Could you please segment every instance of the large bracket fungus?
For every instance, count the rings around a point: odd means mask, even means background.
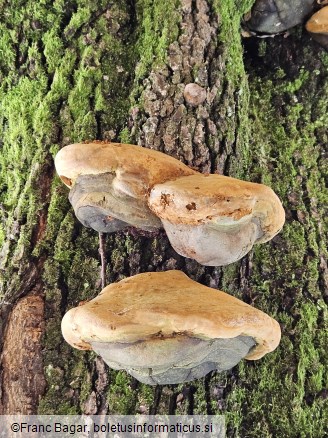
[[[148,208],[147,200],[150,189],[156,184],[185,175],[190,175],[197,173],[176,159],[160,152],[133,145],[101,142],[94,141],[90,143],[74,144],[65,147],[59,151],[55,158],[55,165],[57,172],[64,183],[71,189],[69,198],[77,217],[83,224],[100,232],[113,232],[130,225],[146,230],[153,230],[161,227],[161,222]]]
[[[149,203],[151,210],[162,220],[165,230],[172,245],[179,254],[196,260],[203,265],[214,266],[223,266],[237,261],[250,251],[253,244],[266,242],[274,237],[280,230],[284,224],[285,216],[284,210],[278,197],[270,188],[265,185],[247,182],[216,174],[212,175],[196,175],[183,177],[154,186],[150,194]]]
[[[237,261],[250,251],[254,243],[266,242],[279,232],[284,222],[284,211],[278,198],[272,190],[264,185],[247,182],[220,175],[203,175],[193,170],[174,158],[159,152],[132,145],[111,143],[94,142],[86,144],[75,144],[64,147],[56,156],[55,163],[57,171],[64,183],[71,188],[69,198],[77,217],[83,224],[100,232],[113,232],[130,225],[146,230],[153,230],[163,225],[174,249],[182,256],[193,258],[203,265],[216,266],[223,266]]]
[[[226,370],[234,366],[243,358],[255,360],[274,350],[278,346],[281,334],[279,324],[264,313],[223,292],[206,287],[190,279],[180,271],[163,272],[139,274],[108,286],[94,299],[67,312],[62,321],[62,330],[65,340],[73,347],[84,350],[93,350],[102,356],[105,362],[112,368],[125,370],[143,383],[153,384],[170,384],[188,381],[202,377],[212,370]]]

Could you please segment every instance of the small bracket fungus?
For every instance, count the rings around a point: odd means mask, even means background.
[[[185,175],[190,175],[197,173],[174,158],[160,152],[133,145],[112,143],[95,142],[69,145],[60,150],[55,158],[55,165],[57,172],[62,180],[71,190],[69,198],[77,217],[84,225],[92,228],[99,232],[110,232],[119,230],[130,225],[146,230],[153,230],[161,227],[161,222],[149,209],[147,203],[148,194],[153,185]]]
[[[62,330],[65,340],[74,347],[84,350],[92,349],[98,353],[111,368],[125,370],[143,383],[153,384],[170,384],[188,381],[202,377],[212,370],[226,370],[234,366],[243,358],[251,360],[258,359],[278,346],[281,334],[279,324],[264,313],[223,292],[206,287],[190,279],[180,271],[168,271],[166,272],[140,274],[108,286],[96,298],[81,306],[72,309],[66,313],[62,321]]]
[[[312,38],[319,42],[322,46],[328,50],[328,5],[317,12],[310,18],[306,24],[307,31],[311,34]]]
[[[272,239],[280,230],[284,224],[285,216],[281,202],[274,192],[265,185],[247,182],[220,175],[204,175],[199,174],[180,178],[154,186],[150,194],[149,201],[150,208],[161,220],[172,246],[180,255],[194,259],[203,265],[214,266],[223,266],[237,261],[250,251],[254,243],[261,243]]]

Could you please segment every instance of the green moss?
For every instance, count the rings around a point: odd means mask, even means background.
[[[50,250],[50,248],[53,248],[54,241],[56,240],[59,228],[64,219],[67,212],[70,208],[70,205],[67,197],[68,191],[57,177],[53,181],[50,190],[50,203],[48,208],[47,223],[47,227],[45,236],[45,240],[39,242],[37,246],[34,249],[32,254],[35,256],[39,256],[42,250],[43,249]]]
[[[236,296],[239,294],[238,275],[240,267],[240,263],[236,262],[229,265],[223,268],[222,277],[221,284],[220,282],[220,287],[221,289],[230,293]]]
[[[81,250],[80,252],[77,252],[72,260],[69,276],[67,282],[70,300],[76,305],[81,301],[93,298],[97,293],[96,284],[100,276],[99,261],[85,253]]]
[[[63,42],[60,36],[60,29],[54,27],[45,33],[43,37],[44,49],[44,54],[46,58],[47,62],[48,70],[49,73],[53,73],[60,62],[61,59],[64,55],[65,51]]]
[[[131,386],[132,378],[126,372],[122,371],[115,372],[111,370],[109,374],[111,383],[110,388],[107,394],[107,398],[109,413],[113,415],[115,414],[128,415],[133,413],[135,408],[136,396],[136,392],[132,390]]]
[[[45,372],[48,384],[47,396],[41,400],[38,409],[38,414],[43,415],[49,415],[53,414],[62,415],[76,415],[79,413],[77,408],[70,403],[67,399],[64,392],[63,392],[65,388],[63,384],[64,380],[63,381],[64,372],[60,367],[49,364],[45,367]]]
[[[297,92],[304,84],[309,78],[310,74],[310,72],[305,70],[306,69],[302,68],[299,73],[299,76],[293,81],[287,82],[285,83],[283,88],[284,88],[286,92],[293,93]]]
[[[164,2],[157,0],[153,1],[147,0],[138,0],[136,3],[137,19],[139,26],[139,31],[138,40],[136,45],[139,56],[139,60],[136,72],[136,80],[141,80],[149,69],[154,67],[154,59],[157,66],[165,62],[167,54],[167,49],[170,43],[177,39],[179,32],[178,25],[180,18],[178,10],[179,0],[171,0]]]
[[[71,243],[72,237],[73,232],[74,234],[75,220],[71,212],[66,215],[66,216],[61,223],[59,228],[55,246],[54,256],[54,260],[60,263],[64,270],[68,271],[70,268],[71,260],[73,256],[73,252],[74,250]]]
[[[265,40],[261,40],[258,47],[258,56],[260,57],[264,57],[266,53],[267,48],[267,44]]]
[[[124,127],[120,133],[119,139],[120,137],[120,142],[123,143],[130,144],[131,142],[131,138],[129,130],[126,126],[125,129]]]
[[[72,406],[68,401],[57,404],[56,401],[61,401],[60,391],[57,389],[48,389],[48,398],[43,398],[40,402],[38,409],[38,414],[41,415],[78,415],[79,413],[75,406]]]
[[[3,245],[5,240],[5,234],[6,236],[4,227],[1,223],[0,225],[0,247],[2,248]]]
[[[325,367],[321,360],[320,354],[317,343],[317,337],[319,336],[328,337],[321,333],[317,333],[318,311],[317,306],[311,303],[306,303],[301,306],[300,320],[297,326],[297,331],[299,339],[299,343],[300,347],[299,352],[299,358],[297,370],[297,376],[299,380],[301,388],[304,387],[303,398],[306,392],[307,393],[319,392],[324,388],[326,383],[323,378],[325,371]]]
[[[152,386],[148,385],[141,384],[138,393],[138,397],[137,406],[144,406],[147,410],[149,413],[149,408],[153,405],[154,401],[154,390]]]
[[[207,412],[207,405],[205,387],[204,383],[204,379],[202,379],[197,382],[195,382],[197,389],[194,394],[194,405],[193,414],[195,415],[199,415],[206,414]]]
[[[135,53],[130,23],[129,5],[122,1],[117,2],[109,8],[106,1],[77,2],[76,7],[72,3],[59,0],[54,2],[26,2],[22,5],[14,2],[4,7],[0,32],[0,100],[0,142],[0,220],[7,225],[0,228],[0,239],[3,254],[1,265],[5,274],[1,276],[1,293],[11,300],[15,300],[15,291],[19,291],[20,274],[33,262],[40,263],[42,271],[37,281],[42,282],[46,299],[47,320],[44,341],[44,361],[46,369],[59,361],[66,375],[59,383],[52,372],[46,374],[48,389],[40,405],[40,413],[75,413],[77,409],[72,407],[70,380],[72,350],[63,343],[60,328],[63,307],[75,305],[83,299],[91,298],[99,288],[99,272],[98,235],[90,230],[83,230],[76,220],[67,198],[68,191],[57,177],[51,182],[53,171],[52,157],[62,145],[75,141],[105,136],[110,129],[119,132],[126,124],[128,115],[130,72],[134,71]],[[88,397],[90,378],[81,357],[73,355],[84,371],[75,390],[80,392],[81,403]],[[15,48],[19,45],[19,60]]]
[[[82,412],[83,410],[83,403],[87,400],[91,393],[93,388],[92,379],[90,372],[86,366],[85,362],[80,359],[73,368],[72,375],[73,379],[70,383],[70,386],[74,388],[75,386],[79,391],[79,404]],[[92,357],[87,357],[90,362],[95,358]]]
[[[48,319],[47,324],[47,329],[44,341],[46,344],[49,351],[55,350],[58,344],[59,339],[61,339],[61,321],[56,314],[54,318]],[[51,294],[46,294],[49,304],[60,306],[61,292],[59,289],[51,291]],[[52,358],[55,359],[55,354]]]
[[[14,43],[18,41],[12,33],[4,24],[0,24],[0,51],[1,55],[0,66],[6,71],[10,69],[15,69],[15,59],[16,55],[14,47]],[[3,76],[0,78],[3,79]]]
[[[245,72],[243,60],[243,51],[241,43],[240,25],[243,15],[250,10],[254,2],[254,0],[241,1],[229,0],[222,2],[218,0],[213,0],[213,5],[220,18],[220,32],[219,39],[223,44],[223,48],[227,53],[225,54],[227,61],[226,60],[227,78],[234,89],[241,89],[247,82],[240,83],[240,79],[245,77]]]
[[[220,110],[221,119],[224,119],[224,124],[221,128],[224,143],[230,146],[234,150],[229,159],[229,175],[239,178],[247,177],[247,171],[251,159],[249,151],[250,126],[248,117],[249,109],[249,88],[243,60],[243,50],[241,42],[241,34],[240,23],[244,14],[250,10],[254,1],[252,0],[242,2],[233,0],[226,1],[222,2],[217,0],[213,0],[212,5],[219,18],[220,25],[218,39],[219,45],[224,63],[222,74],[222,87],[226,90]]]
[[[85,24],[87,24],[91,17],[92,12],[91,7],[92,9],[92,5],[88,5],[88,6],[83,7],[78,7],[77,11],[74,13],[72,15],[69,23],[65,29],[64,33],[67,39],[71,39],[75,34],[77,30],[83,26]]]
[[[326,199],[327,191],[322,183],[320,149],[317,138],[317,124],[321,125],[322,116],[327,109],[312,83],[315,77],[304,67],[297,77],[289,81],[285,74],[268,73],[267,77],[255,78],[250,82],[250,98],[251,130],[250,153],[253,165],[247,170],[251,179],[269,184],[282,199],[287,212],[287,222],[279,236],[272,242],[256,246],[253,251],[251,276],[248,283],[255,306],[276,318],[282,325],[283,330],[281,343],[277,350],[254,364],[248,363],[239,366],[238,380],[229,393],[227,414],[229,431],[236,436],[323,436],[324,400],[318,396],[324,387],[324,378],[327,360],[325,350],[322,346],[322,337],[328,340],[324,330],[325,323],[319,313],[328,311],[323,303],[319,280],[319,269],[323,224],[320,218],[324,217],[320,198]],[[283,111],[273,103],[283,94],[286,103]],[[315,120],[310,118],[311,107],[318,109]],[[325,88],[322,93],[327,96]]]

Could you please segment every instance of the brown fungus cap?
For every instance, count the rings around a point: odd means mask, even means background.
[[[116,369],[125,369],[145,383],[172,383],[200,377],[213,369],[227,369],[227,364],[219,366],[218,362],[224,363],[222,356],[233,345],[237,345],[238,357],[231,360],[234,352],[228,351],[228,365],[234,366],[243,357],[252,360],[258,359],[278,346],[281,334],[279,324],[264,313],[223,292],[201,285],[190,279],[180,271],[169,271],[165,272],[140,274],[108,286],[94,299],[67,312],[62,321],[62,330],[65,340],[75,348],[86,349],[93,349],[100,354],[110,366]],[[151,367],[153,376],[158,376],[155,380],[148,375]]]
[[[131,179],[131,188],[126,190],[141,196],[146,194],[149,187],[160,182],[176,178],[181,175],[189,175],[197,173],[176,159],[158,151],[145,148],[141,146],[119,143],[107,143],[99,141],[87,143],[78,143],[69,145],[61,149],[55,157],[55,164],[57,172],[67,186],[71,187],[79,175],[98,175],[104,173],[116,173],[117,178],[122,180]]]
[[[313,14],[311,18],[307,21],[306,26],[307,31],[314,33],[327,34],[328,32],[328,6],[326,6],[321,9],[314,14]]]
[[[328,51],[328,6],[321,9],[317,12],[310,18],[306,24],[306,30],[312,35],[310,36]]]
[[[264,185],[244,181],[220,175],[196,175],[183,177],[154,186],[150,194],[149,201],[150,209],[161,219],[167,234],[172,245],[178,253],[184,256],[196,259],[201,264],[213,266],[221,266],[237,261],[251,249],[254,243],[263,243],[273,238],[280,230],[284,224],[285,216],[284,210],[278,197],[270,188]]]
[[[158,219],[149,209],[147,203],[147,197],[150,190],[155,184],[184,175],[189,175],[197,173],[174,158],[160,152],[133,145],[114,143],[94,142],[88,143],[80,143],[67,146],[60,150],[54,159],[57,172],[64,183],[71,188],[70,199],[77,217],[85,225],[102,232],[109,232],[124,228],[128,224],[148,230],[160,227],[161,223]]]

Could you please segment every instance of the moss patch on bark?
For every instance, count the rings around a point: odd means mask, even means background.
[[[287,59],[278,67],[268,60],[274,58],[274,41],[267,45],[264,52],[263,43],[253,41],[254,47],[246,46],[247,51],[258,49],[259,55],[248,59],[248,67],[250,91],[250,105],[249,120],[251,132],[250,151],[252,162],[247,172],[252,180],[265,183],[272,187],[282,199],[286,213],[286,223],[282,231],[272,242],[256,247],[249,259],[249,280],[242,290],[249,301],[278,320],[282,328],[282,339],[280,348],[257,363],[246,363],[240,366],[238,378],[230,387],[227,397],[227,412],[231,434],[238,436],[323,436],[327,421],[326,398],[327,374],[327,352],[324,346],[327,341],[327,223],[327,188],[325,184],[327,173],[327,162],[323,152],[327,138],[324,126],[327,107],[327,54],[309,42],[296,49],[300,70],[294,72]],[[288,41],[280,40],[280,54],[287,50]],[[300,44],[296,33],[294,39],[291,44]]]

